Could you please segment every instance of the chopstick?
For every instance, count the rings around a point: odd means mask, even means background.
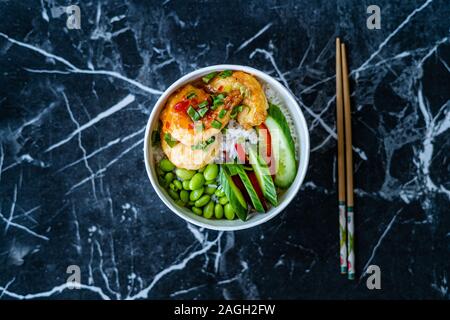
[[[345,169],[346,173],[346,196],[347,218],[347,232],[348,242],[347,246],[348,252],[347,257],[348,279],[352,280],[355,279],[355,264],[354,241],[354,215],[353,208],[354,204],[353,175],[352,141],[351,116],[350,92],[349,85],[348,70],[345,44],[341,43],[342,72],[343,91],[344,101],[344,116],[345,138],[345,161],[346,165]]]
[[[340,253],[340,270],[341,274],[347,274],[347,250],[346,227],[346,212],[345,199],[346,201],[345,192],[346,194],[345,185],[345,167],[344,144],[344,125],[343,112],[344,114],[343,105],[342,80],[342,70],[341,47],[340,39],[336,37],[336,122],[338,142],[337,164],[338,176],[338,201],[339,223]]]

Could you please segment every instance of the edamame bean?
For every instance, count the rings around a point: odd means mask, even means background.
[[[206,167],[205,165],[205,167],[198,169],[198,172],[203,173]]]
[[[190,201],[189,200],[188,205],[192,207],[193,206],[194,206],[195,201]]]
[[[175,169],[175,165],[172,163],[167,159],[163,159],[159,164],[160,168],[164,171],[169,172]]]
[[[176,204],[182,207],[183,207],[187,204],[181,200],[181,199],[177,200],[176,199]]]
[[[182,189],[182,185],[181,181],[177,180],[175,180],[174,179],[173,184],[176,186],[177,190],[181,190]]]
[[[213,163],[210,164],[209,163],[203,173],[206,180],[212,180],[216,178],[218,174],[219,168],[217,164]]]
[[[189,170],[181,168],[177,168],[175,171],[176,175],[181,179],[183,180],[187,180],[191,179],[196,172],[193,170]]]
[[[224,207],[224,212],[226,219],[231,220],[233,220],[235,216],[235,213],[231,205],[232,204],[227,203]]]
[[[196,173],[192,178],[190,181],[190,182],[189,186],[191,190],[194,190],[198,189],[202,187],[205,181],[204,177],[202,173]]]
[[[164,176],[164,172],[165,173],[162,169],[161,171],[161,167],[160,169],[158,166],[156,170],[158,175],[160,176]]]
[[[213,185],[217,187],[217,181],[215,180],[206,180],[205,183],[205,185]]]
[[[208,219],[211,219],[214,213],[214,203],[215,202],[211,201],[204,207],[203,212],[203,216]]]
[[[182,185],[184,190],[190,190],[189,185],[190,184],[190,180],[184,180],[182,183]]]
[[[208,195],[204,195],[199,198],[199,199],[195,201],[195,207],[202,207],[206,205],[210,200],[211,197]]]
[[[198,215],[202,215],[203,212],[202,209],[195,207],[193,207],[191,208],[194,213]]]
[[[191,191],[190,195],[189,197],[190,201],[195,201],[199,199],[203,194],[204,192],[204,188],[202,187],[199,189]]]
[[[177,191],[177,187],[172,183],[170,183],[169,186],[170,189],[174,191]]]
[[[168,172],[168,174],[167,172],[164,178],[168,184],[172,182],[174,180],[175,176],[172,172]]]
[[[222,205],[224,205],[228,203],[228,198],[226,196],[222,196],[224,197],[219,198],[218,202]]]
[[[189,192],[185,190],[182,190],[180,193],[180,198],[184,203],[188,203],[189,201]]]
[[[172,199],[177,200],[179,199],[179,194],[173,190],[169,189],[168,192]]]
[[[159,177],[158,180],[161,186],[163,186],[165,189],[168,185],[167,183],[163,177]]]
[[[218,189],[215,191],[215,195],[220,198],[224,196],[225,196],[225,194],[223,190],[222,189]]]
[[[216,187],[211,187],[209,186],[205,188],[205,193],[209,194],[210,195],[214,194],[216,190]]]
[[[223,208],[221,204],[217,203],[214,208],[214,214],[216,219],[222,219],[223,217],[223,212],[224,214]]]

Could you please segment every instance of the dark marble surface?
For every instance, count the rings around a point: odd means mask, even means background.
[[[70,4],[67,1],[30,1],[1,1],[0,13],[0,298],[68,298],[72,299],[177,298],[189,299],[278,298],[449,298],[450,250],[450,129],[450,3],[446,0],[386,1],[218,1],[81,1],[81,30],[67,30],[66,17],[52,18],[50,7]],[[276,77],[302,101],[302,108],[310,128],[312,148],[310,166],[304,185],[288,209],[265,225],[234,233],[206,231],[185,223],[166,208],[153,191],[145,172],[142,149],[145,123],[159,94],[179,77],[200,67],[222,63],[249,65]],[[350,282],[339,275],[337,201],[335,180],[336,140],[334,117],[334,39],[339,35],[348,43],[352,79],[356,193],[357,281]],[[368,290],[362,270],[373,263],[382,269],[382,290]],[[366,7],[378,3],[382,13],[381,30],[366,29]],[[67,290],[67,266],[80,265],[82,290]]]

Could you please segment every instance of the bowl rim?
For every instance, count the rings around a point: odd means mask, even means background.
[[[309,164],[310,150],[310,144],[309,129],[301,108],[291,91],[274,78],[266,73],[251,67],[231,64],[222,64],[205,67],[195,70],[181,77],[168,87],[159,98],[154,105],[146,126],[144,141],[144,160],[146,171],[153,188],[159,197],[168,208],[179,217],[197,226],[213,230],[224,231],[234,231],[246,229],[262,224],[272,219],[285,209],[297,194],[305,178]],[[295,105],[285,107],[293,114],[295,109],[300,120],[299,128],[303,131],[303,137],[304,149],[299,150],[305,155],[305,160],[302,164],[299,158],[299,166],[295,180],[286,193],[289,194],[279,205],[264,213],[265,217],[258,219],[251,219],[239,225],[216,226],[191,218],[179,209],[163,192],[157,180],[155,170],[152,170],[150,155],[150,142],[151,134],[150,130],[153,123],[159,114],[159,111],[166,100],[175,90],[200,76],[214,71],[227,70],[226,69],[243,71],[249,73],[266,82],[279,93],[285,95],[290,98]],[[300,132],[296,132],[300,136]],[[299,148],[301,143],[298,144]]]

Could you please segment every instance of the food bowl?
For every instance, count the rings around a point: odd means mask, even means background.
[[[310,146],[308,127],[302,112],[294,96],[282,85],[272,77],[263,72],[250,67],[237,65],[217,65],[196,70],[184,76],[171,85],[162,95],[155,104],[150,116],[146,127],[144,143],[144,155],[146,170],[151,183],[155,191],[168,208],[181,218],[197,226],[215,230],[232,231],[254,227],[268,221],[273,218],[285,209],[288,204],[293,200],[299,189],[306,175],[309,160]],[[154,151],[151,145],[151,137],[153,130],[157,127],[160,114],[165,105],[166,101],[176,90],[192,81],[215,71],[221,71],[224,70],[242,71],[250,74],[277,94],[278,97],[289,112],[295,134],[297,139],[296,148],[298,164],[298,170],[294,181],[290,187],[280,196],[278,205],[269,209],[266,213],[259,213],[250,217],[247,221],[237,220],[225,220],[207,219],[194,213],[186,208],[178,206],[163,187],[159,183],[155,163]]]

